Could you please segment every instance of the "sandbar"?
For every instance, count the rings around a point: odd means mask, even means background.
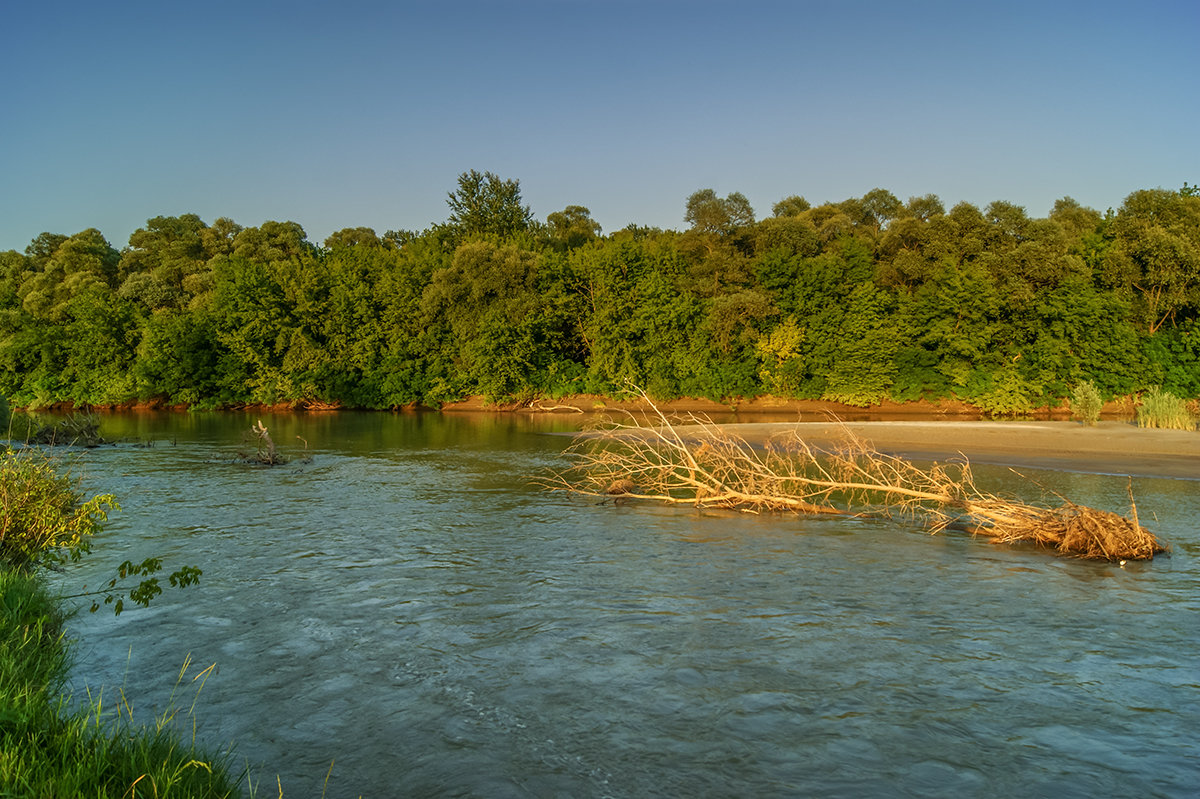
[[[720,426],[752,444],[761,444],[770,438],[795,431],[807,442],[817,448],[833,447],[850,433],[872,444],[878,451],[915,460],[945,461],[966,458],[973,463],[988,463],[1008,466],[1148,477],[1164,477],[1200,480],[1200,432],[1140,428],[1129,422],[1103,421],[1091,427],[1076,422],[1054,421],[935,421],[736,423]]]

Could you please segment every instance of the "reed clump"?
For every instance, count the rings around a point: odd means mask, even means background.
[[[1137,420],[1139,427],[1148,428],[1174,429],[1190,431],[1196,429],[1197,421],[1190,410],[1188,402],[1157,387],[1145,393],[1137,410]]]
[[[1042,507],[979,490],[967,461],[921,468],[902,458],[882,453],[847,431],[839,447],[820,450],[809,445],[795,431],[769,440],[759,449],[702,416],[666,417],[643,392],[640,397],[651,410],[641,417],[628,413],[623,419],[582,433],[567,450],[575,464],[542,481],[547,488],[603,498],[638,499],[709,508],[733,509],[747,512],[784,511],[810,514],[881,515],[913,519],[937,534],[951,525],[962,526],[1001,544],[1032,543],[1063,555],[1115,561],[1150,558],[1168,548],[1137,521],[1136,507],[1131,507],[1133,519],[1066,501],[1054,507]]]

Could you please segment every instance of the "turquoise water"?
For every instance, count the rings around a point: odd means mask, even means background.
[[[932,535],[894,522],[706,512],[644,505],[612,506],[539,490],[528,478],[559,463],[576,417],[343,414],[264,417],[283,449],[307,446],[312,462],[257,469],[230,462],[252,417],[236,414],[106,416],[103,433],[146,443],[81,452],[79,466],[89,490],[115,492],[123,503],[90,559],[63,578],[64,589],[104,580],[121,560],[162,555],[168,569],[191,563],[205,570],[200,587],[166,593],[148,610],[77,615],[69,631],[76,640],[75,688],[120,690],[145,718],[167,709],[184,657],[192,657],[191,675],[214,663],[196,707],[197,737],[216,746],[230,744],[265,796],[320,796],[348,796],[611,797],[779,796],[1189,796],[1200,782],[1200,583],[1197,482],[1141,478],[1132,481],[1142,519],[1174,546],[1173,556],[1119,567],[1002,548],[960,534]],[[1081,502],[1123,511],[1129,503],[1125,478],[1029,471],[1044,487]],[[1004,469],[977,466],[981,484],[1033,499],[1038,492]],[[195,688],[188,677],[178,693],[186,711]]]

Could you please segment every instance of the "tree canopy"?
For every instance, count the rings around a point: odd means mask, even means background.
[[[479,393],[496,399],[617,392],[631,380],[658,397],[701,396],[717,399],[764,394],[868,404],[882,399],[957,398],[995,413],[1019,413],[1057,402],[1086,380],[1108,398],[1159,386],[1184,397],[1200,397],[1200,195],[1192,188],[1134,190],[1115,211],[1102,214],[1064,195],[1045,218],[1001,199],[981,207],[959,202],[949,210],[933,193],[901,200],[887,190],[815,205],[795,194],[775,203],[771,217],[758,221],[745,195],[702,189],[685,198],[683,231],[632,226],[604,235],[586,206],[570,205],[539,222],[522,200],[518,181],[470,170],[448,196],[449,218],[422,231],[338,230],[317,246],[290,220],[243,226],[223,216],[208,224],[194,214],[150,218],[119,252],[93,227],[71,235],[43,232],[22,252],[0,252],[0,395],[32,405],[61,401],[96,405],[148,400],[209,406],[249,403],[316,402],[370,408],[441,402]]]

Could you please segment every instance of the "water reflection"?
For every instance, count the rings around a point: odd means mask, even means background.
[[[88,486],[118,493],[123,506],[88,568],[66,579],[93,582],[122,559],[157,554],[205,569],[201,588],[167,595],[150,611],[77,617],[78,685],[120,685],[147,714],[166,702],[183,656],[218,665],[199,703],[200,733],[205,740],[234,743],[266,786],[279,775],[287,796],[316,796],[333,760],[328,796],[440,796],[1185,795],[1196,785],[1200,684],[1194,483],[1134,479],[1138,508],[1175,547],[1175,556],[1122,568],[999,548],[959,533],[935,537],[885,521],[707,513],[647,506],[610,507],[538,491],[527,475],[558,461],[571,418],[474,415],[327,414],[265,418],[278,443],[307,439],[314,462],[259,470],[229,463],[239,433],[254,417],[232,414],[122,416],[106,421],[105,434],[157,441],[152,449],[108,448],[83,455]],[[1125,479],[1043,472],[1033,474],[1048,490],[1119,511],[1129,504]],[[983,488],[1029,493],[1009,469],[978,469]]]

